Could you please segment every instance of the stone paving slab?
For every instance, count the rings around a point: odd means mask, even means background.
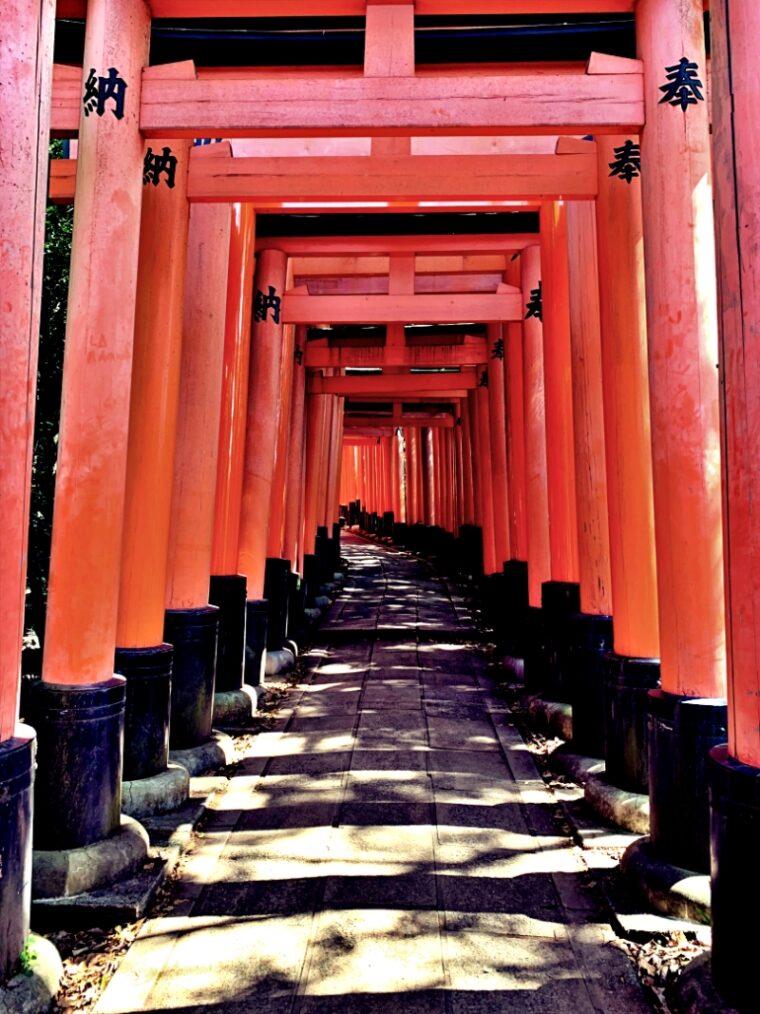
[[[611,945],[614,935],[598,910],[583,854],[559,829],[557,800],[542,780],[505,707],[493,693],[464,602],[422,560],[344,534],[341,552],[350,560],[351,578],[326,619],[322,640],[303,660],[305,675],[272,732],[258,734],[223,796],[216,796],[203,832],[183,861],[171,915],[148,920],[98,1004],[98,1014],[158,1011],[228,1014],[493,1014],[515,1011],[544,1014],[643,1014],[650,1010],[625,955]]]

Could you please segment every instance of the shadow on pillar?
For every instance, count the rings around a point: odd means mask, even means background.
[[[196,608],[166,611],[164,634],[166,641],[174,645],[174,664],[171,699],[170,745],[172,750],[182,750],[201,745],[209,739],[212,730],[219,609],[214,604]]]
[[[706,874],[710,868],[710,822],[708,796],[708,756],[712,748],[724,743],[727,737],[727,706],[725,700],[690,698],[653,689],[648,695],[649,713],[648,742],[649,760],[650,830],[652,846],[658,857],[677,866]]]
[[[611,616],[579,613],[568,620],[568,641],[565,665],[569,689],[569,698],[572,708],[573,734],[572,740],[574,751],[584,756],[603,758],[605,754],[604,688],[605,656],[613,648],[613,621]]]
[[[148,778],[166,770],[168,762],[172,679],[174,650],[172,644],[164,643],[153,647],[141,648],[117,648],[115,654],[115,672],[126,679],[125,722],[123,766],[123,777],[125,781]]]
[[[36,746],[34,730],[25,725],[17,725],[15,736],[0,743],[0,857],[2,861],[2,879],[0,885],[0,979],[5,979],[13,970],[29,935],[31,900],[33,786]]]

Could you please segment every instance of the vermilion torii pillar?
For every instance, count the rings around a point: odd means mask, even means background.
[[[505,392],[505,356],[503,324],[488,326],[489,357],[487,371],[494,514],[494,536],[496,569],[501,573],[504,563],[510,558],[509,529],[509,504],[507,454],[507,434]]]
[[[238,203],[231,206],[230,245],[228,265],[223,364],[209,597],[209,602],[219,608],[219,624],[216,671],[216,694],[235,695],[216,698],[216,710],[220,718],[233,721],[250,716],[255,705],[244,685],[247,584],[245,575],[238,573],[239,541],[246,432],[255,234],[255,213],[252,205]]]
[[[526,307],[526,316],[523,323],[526,481],[527,538],[528,550],[528,587],[529,603],[527,631],[523,647],[526,683],[536,689],[540,688],[542,676],[541,646],[542,642],[542,586],[551,579],[551,564],[546,443],[544,351],[541,298],[541,255],[539,246],[529,246],[522,251],[521,260],[523,303]]]
[[[287,485],[286,515],[284,533],[284,550],[285,558],[292,560],[293,569],[301,576],[303,572],[304,481],[305,398],[306,381],[303,354],[305,338],[305,328],[299,327],[296,331],[295,341],[292,402],[289,447]]]
[[[78,195],[74,216],[62,401],[42,683],[36,688],[33,712],[39,739],[39,764],[37,773],[35,847],[42,850],[85,846],[117,831],[120,817],[125,680],[113,674],[122,541],[144,150],[139,125],[142,68],[148,63],[150,16],[144,0],[91,0],[85,28],[84,75],[77,166]],[[72,721],[57,722],[62,710]]]
[[[596,204],[605,433],[612,598],[614,606],[613,651],[606,656],[601,695],[607,706],[597,703],[599,719],[581,724],[581,743],[592,756],[605,752],[606,778],[620,787],[641,793],[648,790],[647,691],[659,685],[659,648],[646,321],[646,307],[641,205],[641,180],[634,164],[630,179],[612,170],[629,146],[638,147],[638,137],[598,136],[599,192]]]
[[[4,979],[15,965],[28,936],[30,911],[31,792],[34,764],[34,731],[18,722],[19,692],[26,580],[26,565],[44,232],[45,191],[47,175],[55,5],[52,0],[12,0],[3,9],[4,44],[0,49],[0,134],[3,139],[3,185],[0,194],[0,291],[0,351],[3,363],[3,380],[0,398],[0,458],[3,463],[0,484],[0,510],[5,530],[0,548],[0,603],[3,619],[0,629],[0,818],[0,860],[3,864],[0,885],[0,978]]]
[[[475,467],[479,475],[480,515],[483,533],[483,565],[485,577],[494,574],[502,565],[497,562],[494,523],[494,507],[489,400],[489,394],[487,386],[488,376],[487,369],[482,369],[480,386],[473,392],[471,404],[474,408],[477,431],[477,437],[475,457]]]
[[[246,682],[256,685],[261,682],[265,664],[267,602],[263,597],[276,439],[279,422],[279,401],[283,327],[281,309],[287,275],[287,256],[279,250],[267,249],[258,254],[255,273],[245,456],[239,550],[239,570],[247,577],[248,589],[246,668]]]
[[[191,208],[188,247],[181,361],[179,408],[174,469],[166,597],[165,639],[174,646],[174,669],[172,681],[170,745],[174,750],[196,747],[210,738],[213,717],[218,618],[219,609],[209,601],[221,399],[230,235],[230,206],[198,203]]]
[[[561,699],[568,697],[564,676],[565,655],[568,635],[567,618],[579,611],[577,521],[572,392],[572,362],[570,332],[567,230],[567,208],[561,201],[542,204],[541,214],[542,314],[544,346],[546,449],[551,559],[551,579],[542,590],[545,658],[545,686],[549,694]]]
[[[117,625],[115,669],[127,679],[127,692],[124,755],[124,780],[148,778],[167,770],[173,646],[163,641],[170,523],[180,381],[180,370],[187,256],[189,209],[187,198],[187,178],[190,142],[168,140],[155,143],[158,150],[167,145],[177,160],[172,188],[165,179],[143,189],[130,411],[124,522]]]
[[[652,844],[661,856],[696,871],[708,869],[708,816],[705,748],[725,739],[725,664],[717,320],[708,109],[703,93],[706,65],[702,2],[696,0],[640,0],[636,21],[639,56],[644,60],[646,123],[641,135],[642,183],[653,460],[653,479],[659,610],[662,691],[650,694],[650,791]]]
[[[760,36],[760,8],[751,0],[718,0],[712,4],[713,142],[714,146],[717,234],[719,247],[720,353],[724,381],[723,412],[727,634],[728,648],[728,745],[714,748],[710,756],[713,953],[712,972],[720,992],[732,1006],[749,1010],[757,1000],[756,948],[737,914],[760,903],[757,857],[760,852],[760,649],[757,638],[760,615],[760,367],[757,351],[760,346],[760,178],[758,174],[758,112],[757,41]]]
[[[573,739],[579,752],[584,753],[592,736],[598,741],[603,725],[601,685],[603,654],[612,647],[612,607],[607,483],[604,428],[603,385],[595,209],[592,202],[570,202],[567,209],[570,298],[570,324],[573,367],[572,380],[580,591],[580,613],[570,619],[566,676],[573,710]]]

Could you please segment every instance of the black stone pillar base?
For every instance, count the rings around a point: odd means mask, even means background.
[[[469,575],[476,581],[483,577],[483,545],[482,528],[476,525],[466,524],[459,527],[459,567],[462,573]]]
[[[335,573],[341,570],[341,553],[340,548],[341,526],[339,522],[334,522],[332,526],[331,551],[332,553],[332,568],[331,581]],[[387,533],[390,535],[391,531]]]
[[[395,515],[393,511],[387,511],[382,514],[381,529],[381,535],[386,538],[391,538],[393,533],[393,527],[395,520]]]
[[[219,611],[215,691],[218,693],[236,691],[242,688],[244,680],[244,662],[246,631],[247,578],[242,574],[232,575],[212,575],[210,579],[209,603],[218,607]]]
[[[106,838],[120,827],[126,680],[121,676],[114,676],[102,682],[82,685],[39,682],[34,688],[30,718],[37,732],[38,744],[38,764],[35,782],[34,849],[54,851],[83,847]]]
[[[282,650],[287,638],[288,610],[290,561],[279,558],[271,558],[267,557],[265,567],[264,598],[269,602],[268,609],[267,650],[272,651]]]
[[[505,562],[503,567],[505,611],[502,620],[502,637],[505,653],[514,658],[524,658],[526,635],[527,613],[529,606],[528,579],[528,565],[526,561],[513,559]]]
[[[570,637],[570,618],[580,612],[580,587],[578,583],[551,580],[542,584],[542,610],[544,622],[545,666],[545,681],[544,690],[549,700],[570,703],[571,689],[567,671],[567,654]]]
[[[648,759],[648,696],[650,690],[658,689],[660,680],[660,659],[622,656],[610,651],[602,657],[603,679],[606,780],[619,788],[645,795],[649,788]]]
[[[304,619],[305,597],[306,592],[305,583],[301,575],[291,570],[288,575],[288,611],[287,640],[300,644],[303,638],[304,628]]]
[[[710,750],[708,765],[710,796],[710,828],[712,871],[712,962],[713,980],[720,993],[730,1005],[744,1012],[756,1011],[758,998],[757,935],[751,928],[755,915],[760,909],[760,878],[756,867],[760,850],[760,769],[743,764],[729,756],[727,745],[719,745]]]
[[[495,573],[484,576],[481,582],[481,603],[483,619],[488,627],[492,630],[497,641],[501,642],[501,635],[505,628],[506,622],[506,599],[505,578],[503,573]]]
[[[524,681],[526,689],[534,693],[542,692],[545,682],[545,667],[544,626],[543,611],[541,607],[529,606],[526,615],[526,625],[523,648],[524,672]]]
[[[171,644],[163,643],[155,646],[143,648],[117,648],[115,654],[115,672],[126,679],[126,690],[123,775],[125,782],[151,777],[166,770],[168,761],[172,678],[174,650]]]
[[[725,699],[697,699],[655,690],[649,693],[649,760],[650,832],[653,848],[659,857],[677,866],[703,873],[709,872],[708,754],[713,747],[725,742],[727,735],[727,709]]]
[[[265,599],[258,600],[249,600],[246,604],[246,638],[245,661],[245,682],[252,686],[260,686],[264,681],[266,658],[269,602]]]
[[[304,554],[303,579],[305,585],[306,603],[306,608],[314,608],[316,604],[316,599],[319,595],[320,582],[319,577],[319,563],[316,554]]]
[[[31,894],[33,784],[36,744],[34,730],[24,725],[17,725],[15,736],[0,743],[0,858],[2,873],[0,881],[0,980],[5,979],[13,970],[29,934]]]
[[[317,559],[318,574],[318,578],[320,586],[328,583],[332,580],[332,551],[327,526],[318,526],[315,541],[315,555]],[[315,594],[319,594],[318,590]]]
[[[604,698],[603,694],[604,656],[613,648],[613,621],[611,616],[579,613],[568,620],[568,649],[566,660],[573,720],[573,749],[581,755],[602,758],[604,754]]]
[[[392,540],[395,544],[403,547],[407,545],[407,522],[396,522],[394,521],[392,533]]]
[[[174,645],[174,665],[172,681],[170,734],[170,746],[172,750],[194,747],[206,741],[211,733],[214,703],[216,655],[219,611],[216,606],[208,605],[203,607],[166,611],[164,634],[166,641]]]

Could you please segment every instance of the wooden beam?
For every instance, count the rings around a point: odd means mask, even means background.
[[[445,415],[402,414],[389,416],[357,415],[346,413],[344,417],[344,428],[352,430],[377,428],[387,430],[392,430],[398,427],[420,428],[424,427],[435,428],[453,428],[455,422],[453,416],[449,414]]]
[[[495,292],[503,277],[503,273],[465,275],[449,274],[415,276],[415,292],[420,294],[429,293],[446,293]],[[313,277],[305,280],[310,295],[365,294],[383,295],[389,293],[389,280],[387,275],[361,276],[350,276],[343,277]],[[296,277],[296,282],[300,284],[300,279]]]
[[[389,275],[389,257],[375,256],[295,257],[292,263],[294,275],[300,285],[311,278],[322,278],[367,277],[375,275]],[[504,274],[510,257],[499,254],[474,254],[461,256],[453,255],[416,255],[415,273],[418,279],[425,275],[476,275],[492,273]]]
[[[286,293],[282,302],[282,319],[287,324],[400,323],[404,324],[427,323],[492,322],[523,319],[524,313],[521,295],[510,293],[465,295],[359,296],[315,296]]]
[[[424,367],[477,366],[488,362],[489,352],[485,339],[466,337],[460,345],[404,346],[397,347],[379,346],[358,348],[342,347],[330,347],[325,339],[311,340],[306,344],[305,363],[308,368],[323,368]]]
[[[439,397],[443,395],[447,397],[464,396],[465,391],[478,387],[478,374],[475,370],[463,371],[459,373],[444,373],[388,375],[376,374],[325,377],[315,376],[309,378],[307,391],[314,394],[332,394],[357,397],[370,395],[401,396],[408,399],[435,394]]]
[[[149,5],[155,18],[241,17],[364,16],[368,0],[150,0]],[[634,0],[473,0],[416,0],[414,5],[417,15],[456,14],[523,14],[626,13],[634,10]],[[82,11],[84,0],[58,0],[59,8]],[[82,14],[73,14],[69,16],[85,16]]]
[[[513,233],[439,235],[417,234],[409,235],[345,236],[257,237],[257,251],[269,248],[281,249],[292,257],[375,256],[407,253],[463,256],[469,254],[494,254],[515,253],[538,242],[539,237],[537,233]],[[421,269],[417,257],[417,271]]]

